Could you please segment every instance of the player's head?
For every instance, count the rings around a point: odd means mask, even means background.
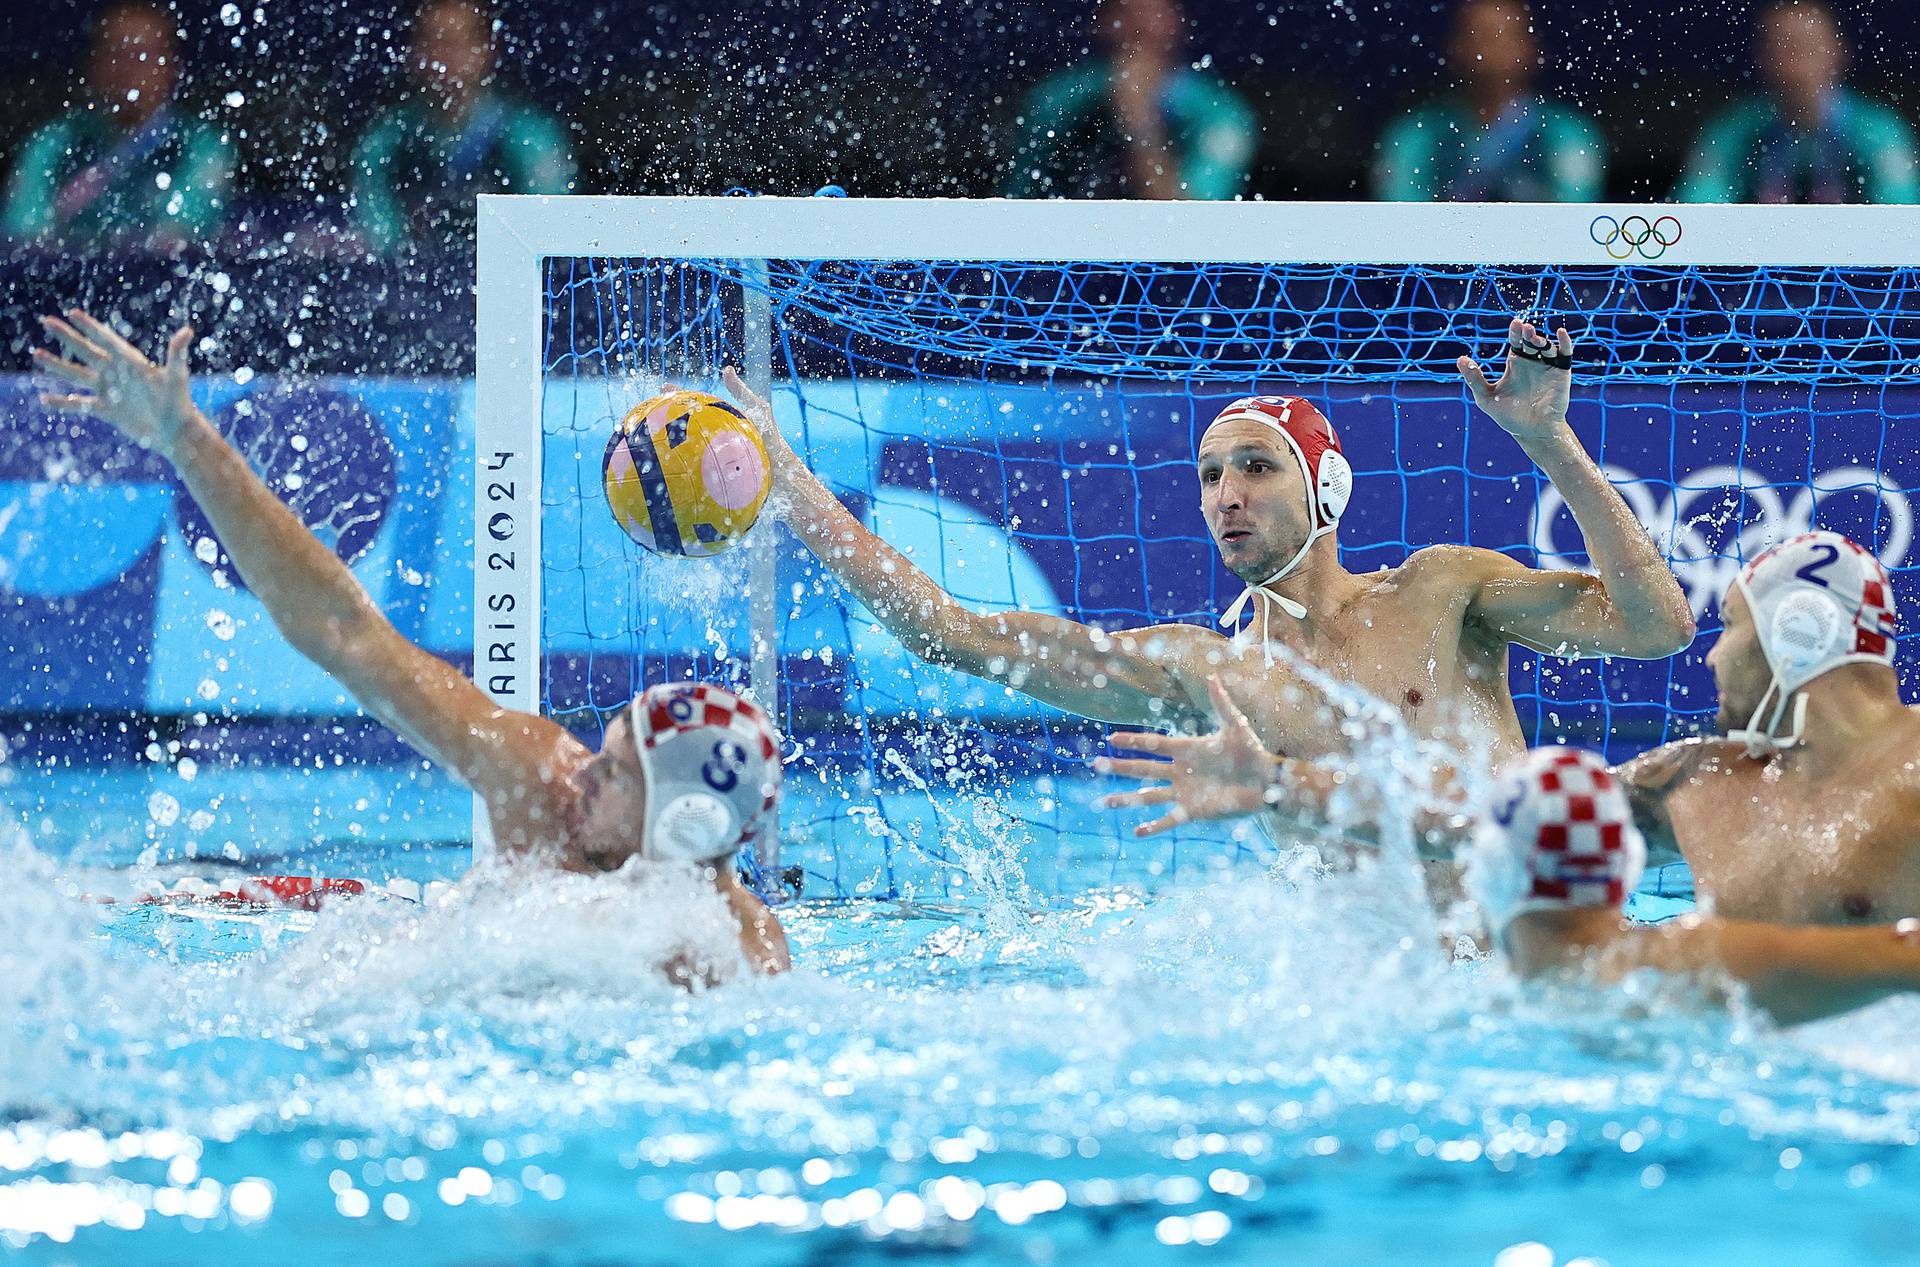
[[[1883,667],[1891,682],[1895,617],[1889,576],[1877,556],[1843,536],[1826,530],[1799,535],[1759,555],[1738,574],[1721,602],[1723,633],[1707,657],[1720,695],[1719,720],[1722,731],[1745,742],[1756,757],[1795,745],[1802,736],[1806,703],[1802,688],[1843,665],[1864,664]]]
[[[1773,0],[1760,6],[1756,14],[1759,70],[1774,89],[1796,107],[1813,108],[1821,97],[1839,83],[1846,67],[1848,49],[1833,11],[1819,0]]]
[[[122,0],[103,9],[93,23],[87,70],[89,84],[111,109],[135,117],[146,117],[172,97],[180,75],[179,45],[176,22],[163,6],[138,0]]]
[[[1449,46],[1449,64],[1462,81],[1477,88],[1502,89],[1514,96],[1525,92],[1536,75],[1540,54],[1528,6],[1518,0],[1462,0],[1455,12]]]
[[[601,753],[581,772],[577,830],[585,863],[602,870],[616,870],[630,858],[719,865],[750,848],[752,866],[772,868],[777,840],[777,810],[783,775],[777,734],[762,709],[722,687],[706,684],[679,684],[649,687],[608,727]]]
[[[1184,36],[1186,19],[1177,0],[1103,0],[1094,14],[1094,36],[1115,60],[1125,60],[1137,55],[1164,56],[1178,49]]]
[[[479,87],[487,81],[495,67],[492,18],[486,6],[474,0],[424,0],[417,13],[411,38],[415,74],[427,85],[451,92]]]
[[[1488,814],[1481,827],[1473,877],[1478,895],[1496,929],[1503,933],[1516,917],[1532,913],[1622,908],[1638,883],[1645,861],[1645,840],[1635,825],[1626,792],[1599,755],[1577,749],[1549,746],[1529,752],[1500,771]]]
[[[1318,409],[1301,397],[1257,396],[1235,400],[1217,415],[1202,437],[1197,454],[1203,516],[1226,566],[1249,585],[1222,621],[1233,625],[1257,591],[1265,592],[1291,616],[1305,616],[1304,606],[1268,589],[1299,569],[1315,542],[1334,533],[1350,497],[1353,476],[1332,426]]]

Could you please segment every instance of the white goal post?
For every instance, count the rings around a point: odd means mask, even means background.
[[[1892,267],[1920,264],[1920,214],[1911,208],[1329,203],[1191,203],[738,197],[561,197],[486,195],[478,203],[473,675],[484,691],[509,709],[539,712],[544,262],[567,257],[764,260],[1084,261],[1440,265],[1645,265],[1646,256],[1617,254],[1626,238],[1661,225],[1662,265],[1802,265]],[[754,687],[770,695],[774,687],[770,547],[755,559]],[[770,379],[769,316],[765,295],[750,295],[746,315],[749,378],[764,392]],[[491,850],[485,811],[476,799],[473,822],[477,860]]]

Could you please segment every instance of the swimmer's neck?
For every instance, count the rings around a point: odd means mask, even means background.
[[[1315,541],[1295,571],[1275,584],[1257,592],[1255,600],[1265,611],[1268,636],[1274,641],[1297,644],[1311,641],[1319,620],[1339,610],[1362,582],[1339,563],[1336,534],[1328,534]],[[1281,610],[1267,588],[1305,606],[1308,615],[1302,620],[1296,620]],[[1261,578],[1257,577],[1248,583],[1256,585]]]
[[[1893,735],[1911,714],[1899,696],[1897,679],[1891,666],[1864,663],[1839,666],[1800,689],[1807,702],[1806,723],[1801,742],[1787,753],[1793,764],[1815,773],[1840,769],[1853,763]]]

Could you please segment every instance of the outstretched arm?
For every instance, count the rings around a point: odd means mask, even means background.
[[[962,605],[908,559],[858,521],[793,451],[781,434],[768,403],[754,394],[730,368],[724,375],[726,385],[760,427],[771,461],[774,499],[791,530],[914,655],[929,662],[1002,683],[1063,710],[1104,721],[1161,727],[1201,717],[1173,666],[1182,661],[1192,639],[1214,635],[1191,627],[1173,626],[1109,633],[1056,616],[1026,612],[977,613]]]
[[[1675,653],[1690,643],[1695,631],[1691,610],[1673,574],[1628,506],[1584,450],[1567,422],[1574,342],[1563,327],[1553,339],[1518,317],[1510,324],[1507,362],[1496,383],[1468,356],[1457,362],[1478,406],[1517,439],[1526,453],[1552,481],[1581,529],[1597,575],[1528,569],[1516,564],[1495,569],[1481,581],[1470,616],[1494,634],[1550,654],[1655,658]]]
[[[1920,921],[1908,920],[1892,927],[1792,927],[1745,921],[1699,918],[1627,932],[1629,954],[1636,964],[1676,972],[1721,973],[1746,985],[1754,1002],[1783,1024],[1797,1024],[1853,1010],[1894,994],[1920,991]]]
[[[41,396],[50,409],[96,415],[173,464],[190,494],[205,511],[236,570],[294,648],[339,680],[372,715],[479,791],[529,777],[530,756],[544,753],[565,734],[545,719],[500,709],[460,672],[400,636],[340,559],[310,532],[196,408],[190,399],[187,358],[193,332],[184,326],[171,337],[163,364],[155,365],[110,327],[76,309],[68,321],[45,317],[43,327],[61,344],[66,360],[36,348],[35,362],[69,388]]]

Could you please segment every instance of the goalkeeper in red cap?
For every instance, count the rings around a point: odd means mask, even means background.
[[[1269,748],[1305,758],[1342,750],[1341,716],[1311,679],[1353,684],[1399,710],[1420,734],[1459,740],[1462,730],[1480,729],[1498,761],[1519,755],[1524,746],[1508,682],[1508,646],[1515,641],[1548,655],[1662,657],[1686,647],[1695,632],[1690,608],[1669,569],[1624,501],[1583,450],[1567,422],[1574,343],[1563,328],[1553,338],[1518,318],[1511,323],[1505,372],[1493,382],[1469,356],[1457,363],[1480,408],[1510,433],[1553,481],[1583,532],[1596,574],[1531,569],[1493,550],[1441,545],[1417,551],[1398,567],[1360,576],[1341,566],[1334,533],[1351,491],[1352,474],[1329,420],[1299,396],[1254,396],[1235,401],[1208,427],[1196,452],[1201,511],[1224,563],[1248,588],[1224,615],[1229,635],[1180,622],[1115,632],[1029,611],[977,612],[966,608],[846,510],[782,439],[769,407],[729,371],[728,386],[761,424],[773,464],[774,503],[797,535],[910,651],[926,660],[1007,685],[1063,710],[1104,721],[1159,728],[1210,729],[1216,723],[1207,678],[1223,674]]]

